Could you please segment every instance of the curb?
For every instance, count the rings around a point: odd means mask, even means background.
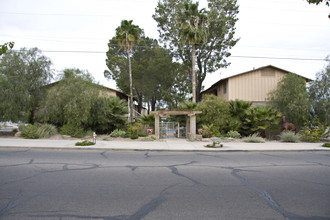
[[[257,152],[255,153],[262,152],[317,152],[322,151],[326,152],[330,150],[328,149],[281,149],[275,150],[277,149],[271,149],[267,150],[267,149],[258,150],[254,149],[248,150],[244,149],[221,149],[221,148],[213,150],[205,149],[206,150],[198,149],[194,150],[192,149],[186,150],[180,149],[176,150],[164,149],[153,149],[143,148],[139,149],[135,148],[136,149],[126,148],[94,148],[88,147],[84,148],[80,147],[72,148],[74,147],[39,147],[17,146],[0,146],[0,149],[23,149],[34,150],[32,149],[41,150],[80,150],[93,151],[91,150],[99,151],[103,151],[126,152],[140,152],[138,151],[145,152],[145,151],[152,152],[163,152],[182,153],[187,152],[210,153],[233,152]]]

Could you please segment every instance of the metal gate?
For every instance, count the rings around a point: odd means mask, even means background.
[[[185,137],[185,129],[184,127],[180,127],[180,124],[177,122],[160,122],[160,137],[161,139],[174,138],[178,138]]]

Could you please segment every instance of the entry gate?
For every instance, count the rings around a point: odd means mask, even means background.
[[[184,130],[183,128],[179,129],[179,123],[177,122],[161,122],[160,125],[160,138],[164,139],[169,138],[178,138],[183,137],[183,136],[185,132],[182,131]]]

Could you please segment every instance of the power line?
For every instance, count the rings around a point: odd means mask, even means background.
[[[235,58],[254,59],[271,59],[284,60],[288,60],[305,61],[329,61],[328,59],[324,58],[308,58],[290,57],[275,57],[257,56],[239,56],[233,55],[229,57]],[[107,52],[103,51],[86,51],[68,50],[42,50],[42,52],[49,53],[77,53],[84,54],[82,53],[95,54],[104,54]]]

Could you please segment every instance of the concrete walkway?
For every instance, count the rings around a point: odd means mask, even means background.
[[[88,146],[75,146],[75,143],[81,140],[59,140],[39,139],[33,140],[29,139],[11,138],[0,138],[0,148],[13,148],[36,149],[57,149],[66,150],[89,149],[105,150],[128,151],[156,151],[195,152],[193,151],[202,152],[208,151],[209,152],[217,151],[221,152],[225,151],[229,152],[242,151],[242,152],[249,151],[325,151],[330,150],[330,148],[322,147],[322,143],[287,143],[277,142],[255,143],[233,142],[223,142],[223,148],[208,148],[204,146],[213,142],[191,142],[184,139],[174,139],[151,141],[121,141],[113,140],[109,141],[97,140],[96,145]]]

